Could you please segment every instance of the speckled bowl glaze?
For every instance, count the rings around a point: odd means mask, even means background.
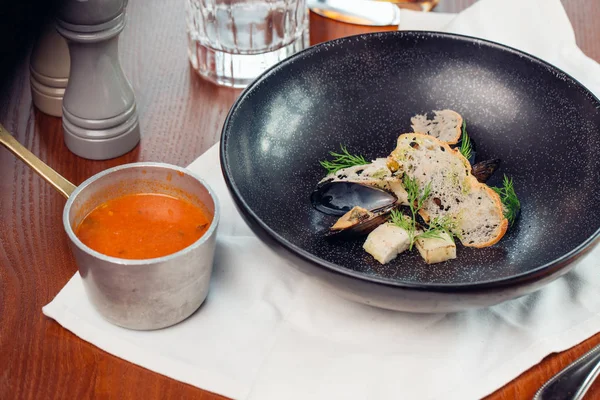
[[[567,74],[528,54],[490,42],[462,36],[428,32],[387,32],[348,37],[312,47],[271,68],[244,91],[227,116],[221,140],[221,158],[225,180],[242,215],[259,236],[292,259],[299,268],[322,279],[332,291],[354,300],[385,308],[416,312],[447,312],[488,306],[535,291],[573,268],[575,261],[597,244],[600,233],[600,101]],[[520,219],[499,243],[486,249],[458,248],[457,259],[436,265],[424,264],[417,252],[403,254],[387,265],[381,265],[361,249],[364,239],[351,242],[328,242],[321,234],[336,220],[311,208],[309,195],[324,172],[318,162],[342,144],[371,159],[391,153],[398,135],[410,131],[410,116],[447,107],[464,115],[469,133],[478,145],[478,160],[502,158],[501,167],[487,184],[499,185],[503,174],[512,176],[523,207]]]

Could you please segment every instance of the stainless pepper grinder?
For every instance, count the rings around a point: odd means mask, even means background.
[[[121,67],[118,55],[118,37],[125,25],[125,13],[127,0],[65,0],[58,14],[56,26],[58,32],[67,40],[70,56],[70,75],[63,101],[63,127],[66,145],[73,153],[85,158],[98,160],[112,158],[125,154],[135,147],[140,139],[140,133],[134,92]]]

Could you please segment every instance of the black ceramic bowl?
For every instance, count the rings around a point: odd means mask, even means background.
[[[245,90],[231,110],[224,125],[221,142],[221,158],[225,180],[242,215],[259,236],[280,251],[293,256],[299,267],[323,280],[334,291],[353,300],[390,309],[419,312],[445,312],[492,305],[536,290],[568,271],[583,254],[595,245],[600,233],[600,102],[587,90],[563,72],[527,54],[491,42],[447,34],[419,32],[388,32],[348,37],[309,48],[270,69]],[[411,131],[410,116],[446,107],[457,111],[465,118],[469,134],[478,144],[478,159],[502,158],[502,165],[489,184],[499,184],[504,173],[512,177],[523,207],[520,219],[499,243],[486,249],[458,248],[457,259],[436,265],[424,264],[417,252],[402,254],[388,265],[381,265],[361,249],[363,241],[332,243],[323,239],[322,232],[336,220],[311,208],[309,195],[324,172],[318,162],[342,145],[371,159],[388,155],[394,147],[398,134]]]

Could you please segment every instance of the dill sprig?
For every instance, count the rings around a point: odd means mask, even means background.
[[[417,234],[417,238],[429,239],[432,238],[441,239],[441,235],[446,231],[438,228],[431,228],[431,227],[426,230],[418,235]]]
[[[423,206],[424,202],[428,199],[431,193],[431,183],[427,184],[421,192],[418,182],[415,178],[408,177],[405,173],[403,180],[403,184],[408,196],[408,201],[411,215],[407,217],[399,211],[396,210],[392,211],[391,220],[394,224],[406,230],[409,236],[410,243],[409,250],[412,250],[416,238],[417,228],[416,216],[418,212]]]
[[[408,196],[409,206],[414,217],[418,211],[422,208],[424,203],[429,197],[431,193],[431,182],[427,183],[421,193],[418,182],[416,178],[412,178],[405,174],[403,178],[403,184]]]
[[[412,229],[412,222],[407,216],[397,209],[393,209],[391,212],[390,217],[391,222],[396,225],[408,231],[408,230]]]
[[[454,241],[453,236],[460,236],[455,233],[457,227],[455,221],[448,216],[446,214],[445,216],[437,217],[430,221],[429,226],[425,231],[417,236],[417,238],[435,238],[440,239],[443,233],[447,233],[451,240]]]
[[[410,241],[409,249],[412,250],[415,238],[416,231],[416,227],[415,220],[407,216],[400,211],[396,209],[391,211],[390,217],[390,221],[397,226],[404,229],[407,233],[409,237],[409,243]]]
[[[462,155],[469,161],[472,155],[472,144],[468,135],[466,131],[466,123],[463,119],[462,130],[461,145],[459,150]]]
[[[513,180],[506,175],[504,175],[503,182],[503,187],[490,187],[499,195],[503,205],[504,216],[509,222],[512,227],[517,217],[521,207],[520,202],[515,192],[514,187]]]
[[[328,153],[333,157],[333,160],[328,160],[320,161],[320,165],[327,170],[328,174],[335,173],[340,170],[346,168],[359,165],[365,165],[370,163],[362,156],[350,154],[345,146],[340,145],[341,149],[341,153],[338,153],[331,151]]]

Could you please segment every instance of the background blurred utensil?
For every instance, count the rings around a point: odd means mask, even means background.
[[[533,400],[581,400],[593,383],[600,372],[600,344],[595,347],[547,381],[536,393]]]

